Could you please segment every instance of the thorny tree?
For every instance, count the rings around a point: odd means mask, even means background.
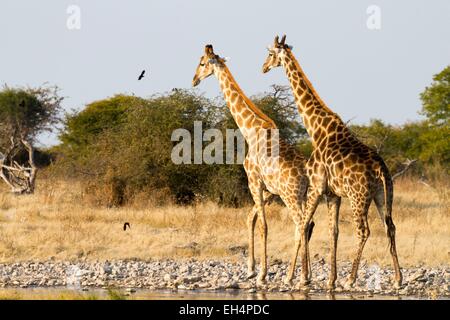
[[[0,177],[9,187],[13,193],[20,194],[29,194],[34,192],[36,176],[38,169],[35,162],[34,154],[35,150],[34,145],[37,135],[45,131],[50,131],[59,121],[58,114],[60,110],[60,105],[63,98],[58,96],[58,88],[45,86],[37,88],[23,88],[15,89],[5,86],[0,92]]]

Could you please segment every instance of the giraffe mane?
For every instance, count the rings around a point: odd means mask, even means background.
[[[277,127],[274,121],[260,110],[244,93],[228,68],[225,64],[223,64],[225,69],[225,70],[236,87],[236,89],[243,98],[248,107],[260,118],[268,123],[275,128],[277,128]]]
[[[289,46],[284,47],[284,48],[287,53],[290,57],[294,64],[297,69],[301,74],[303,79],[313,95],[325,110],[326,111],[338,117],[338,119],[342,121],[338,115],[330,109],[322,99],[314,88],[312,84],[307,76],[303,70],[295,57],[289,47]]]

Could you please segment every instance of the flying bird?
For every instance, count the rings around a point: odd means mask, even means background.
[[[146,70],[142,70],[141,74],[139,75],[138,80],[140,80],[144,77],[145,71]]]
[[[123,228],[124,231],[126,231],[128,225],[128,228],[131,228],[130,224],[127,222],[125,222]]]

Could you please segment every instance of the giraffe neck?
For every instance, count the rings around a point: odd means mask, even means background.
[[[221,90],[223,93],[228,107],[235,121],[244,137],[248,143],[252,134],[252,130],[259,129],[275,129],[276,127],[275,123],[256,106],[243,92],[235,80],[228,68],[225,66],[216,66],[214,72],[219,81]]]
[[[286,54],[282,59],[282,63],[290,83],[299,112],[302,117],[304,125],[308,133],[312,140],[313,146],[318,146],[332,129],[345,126],[339,116],[335,114],[332,110],[327,107],[313,87],[309,80],[303,71],[298,62],[289,49],[286,49]]]

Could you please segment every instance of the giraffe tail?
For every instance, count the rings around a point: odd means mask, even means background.
[[[387,166],[383,163],[380,169],[380,178],[383,184],[385,205],[385,211],[384,222],[387,234],[389,241],[389,247],[391,251],[395,244],[395,226],[393,222],[392,215],[393,193],[393,182]]]

